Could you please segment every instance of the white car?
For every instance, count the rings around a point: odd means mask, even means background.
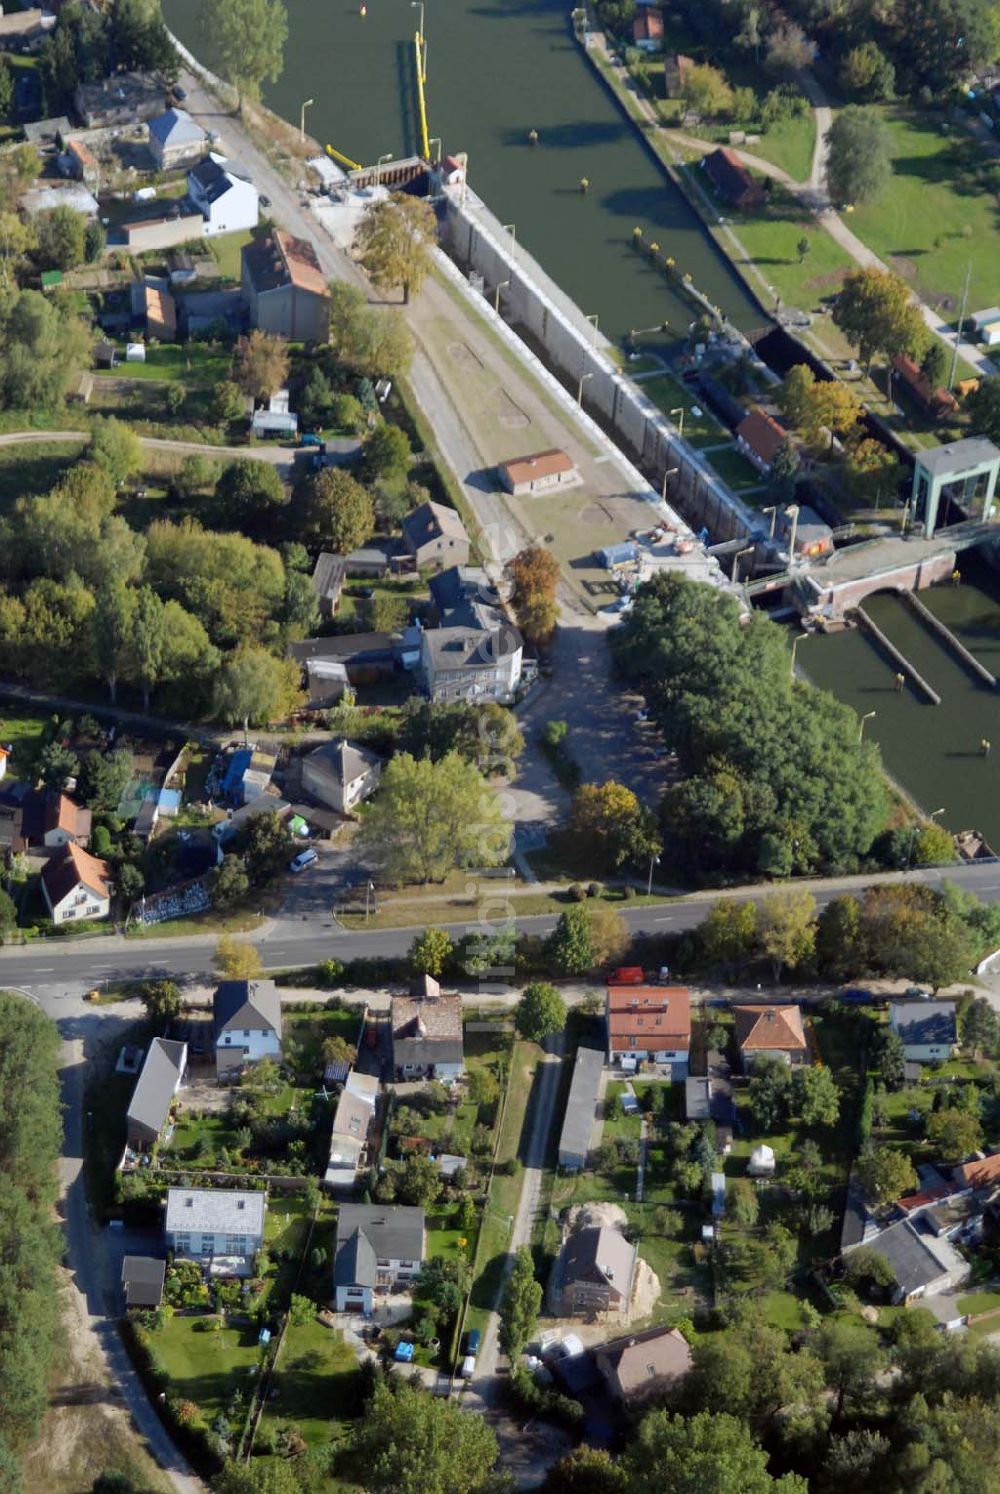
[[[318,860],[318,854],[314,848],[307,848],[296,855],[289,865],[289,870],[296,875]]]

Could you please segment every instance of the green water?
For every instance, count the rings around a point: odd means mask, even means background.
[[[580,50],[569,27],[570,0],[426,0],[425,21],[428,55],[427,104],[430,136],[443,138],[445,152],[468,151],[470,184],[504,222],[515,222],[517,237],[585,312],[598,312],[602,331],[614,338],[667,321],[683,334],[692,319],[691,306],[670,293],[662,277],[646,267],[630,245],[637,225],[744,331],[766,320],[681,195],[663,174]],[[265,102],[297,126],[302,100],[315,99],[307,117],[309,133],[365,165],[384,154],[409,155],[418,146],[412,45],[419,13],[407,0],[368,0],[367,19],[360,18],[358,0],[288,0],[289,32],[282,78],[265,92]],[[167,22],[197,55],[203,47],[197,20],[200,0],[163,0]],[[527,144],[530,129],[539,131],[538,147]],[[582,176],[592,184],[586,197],[578,189]]]
[[[861,713],[877,712],[864,731],[880,744],[887,769],[929,813],[943,806],[941,820],[950,830],[980,829],[995,850],[1000,850],[1000,693],[981,682],[896,596],[882,593],[864,602],[865,610],[942,698],[936,707],[908,686],[898,695],[894,688],[895,668],[872,641],[856,630],[826,637],[811,637],[798,644],[797,661],[815,684],[827,687]],[[946,584],[920,593],[920,599],[993,674],[1000,676],[1000,588],[997,577],[966,554],[959,562],[966,579],[958,588]],[[983,757],[979,744],[984,737],[993,742],[993,753]]]

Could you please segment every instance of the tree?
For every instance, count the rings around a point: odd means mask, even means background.
[[[135,777],[135,763],[131,752],[126,749],[121,749],[105,754],[92,749],[81,760],[76,793],[87,807],[98,810],[115,810],[129,785]]]
[[[754,1063],[752,1076],[748,1088],[749,1103],[756,1127],[764,1134],[772,1134],[785,1118],[791,1094],[791,1076],[788,1066],[780,1060],[762,1056]]]
[[[895,1200],[916,1188],[918,1179],[910,1158],[904,1153],[889,1147],[870,1147],[862,1154],[857,1163],[858,1174],[863,1185],[866,1198],[872,1203],[879,1205]]]
[[[936,1111],[931,1115],[927,1125],[927,1138],[943,1161],[951,1164],[960,1163],[982,1146],[983,1132],[978,1116],[956,1107],[949,1107]]]
[[[43,269],[72,270],[85,261],[85,221],[82,215],[67,205],[62,205],[37,213],[34,220],[36,239],[36,257]]]
[[[767,1471],[767,1455],[755,1442],[748,1428],[733,1415],[700,1412],[689,1418],[654,1409],[642,1419],[636,1437],[622,1459],[629,1494],[707,1494],[805,1494],[807,1481],[791,1473],[775,1480]]]
[[[230,380],[224,380],[215,384],[212,395],[212,417],[217,425],[226,426],[246,415],[246,399],[239,385]]]
[[[920,369],[928,381],[932,389],[937,389],[945,379],[948,367],[947,352],[942,342],[936,336],[928,342],[920,362]]]
[[[890,272],[874,269],[857,269],[848,273],[836,298],[833,313],[834,321],[857,347],[867,373],[876,352],[890,359],[899,354],[920,353],[927,340],[927,332],[918,310],[912,305],[909,290],[901,279]]]
[[[613,965],[619,962],[626,952],[631,941],[631,933],[625,920],[615,908],[606,902],[598,901],[585,909],[589,930],[589,936],[594,963],[599,966]]]
[[[827,1384],[836,1396],[836,1416],[841,1417],[847,1401],[860,1406],[868,1400],[887,1362],[876,1332],[861,1320],[841,1317],[827,1320],[819,1336],[818,1351],[826,1372]]]
[[[289,496],[276,469],[270,463],[252,459],[243,459],[227,464],[215,485],[212,508],[214,521],[220,528],[230,528],[259,537],[266,537],[273,532],[277,518],[288,503]]]
[[[334,280],[330,285],[330,344],[338,359],[360,373],[373,376],[379,374],[394,377],[407,372],[412,358],[412,338],[399,312],[369,306],[363,292],[358,287]]]
[[[515,1361],[524,1349],[534,1333],[542,1300],[542,1287],[535,1277],[533,1256],[529,1247],[523,1244],[517,1251],[501,1298],[499,1338],[501,1347],[511,1361]]]
[[[287,825],[277,812],[271,810],[255,814],[240,828],[233,840],[234,851],[243,859],[251,886],[264,886],[274,881],[286,868],[294,850],[295,843]]]
[[[298,666],[293,661],[277,659],[262,648],[246,644],[225,659],[218,681],[216,695],[216,715],[231,724],[241,724],[246,742],[250,724],[263,725],[290,715],[301,701]]]
[[[440,977],[454,950],[452,939],[446,931],[440,928],[428,927],[413,940],[408,957],[411,969],[417,975],[429,975],[435,978]]]
[[[697,935],[706,959],[711,965],[721,967],[733,975],[752,958],[756,945],[757,909],[755,903],[724,899],[713,904],[697,929]]]
[[[766,64],[772,72],[794,73],[810,67],[816,56],[817,44],[807,37],[800,26],[793,21],[779,26],[772,32],[767,45]]]
[[[282,72],[284,47],[287,35],[287,12],[281,0],[203,0],[201,15],[202,31],[218,71],[236,90],[238,107],[241,113],[246,100],[256,101],[264,82],[276,82]]]
[[[209,896],[213,908],[222,911],[234,907],[245,898],[249,891],[250,885],[245,863],[241,857],[234,855],[227,855],[212,871],[209,878]]]
[[[213,961],[223,977],[230,980],[252,980],[260,975],[263,967],[260,955],[256,948],[249,944],[237,942],[231,935],[223,934],[218,940]]]
[[[356,843],[360,855],[378,868],[385,879],[397,883],[440,881],[458,865],[502,865],[509,853],[512,827],[504,818],[499,798],[478,770],[453,751],[437,762],[401,753],[393,757],[381,775],[379,795],[365,806]]]
[[[799,970],[812,959],[815,949],[816,927],[816,900],[807,890],[789,890],[772,893],[760,901],[758,919],[758,937],[762,950],[772,961],[775,980],[780,980],[784,968]]]
[[[559,563],[552,553],[538,546],[528,546],[520,551],[508,564],[506,574],[512,588],[511,601],[525,635],[534,643],[544,645],[554,632],[558,617],[557,588],[560,575]]]
[[[90,618],[91,647],[96,671],[108,686],[111,703],[116,702],[118,679],[127,667],[129,643],[136,603],[136,593],[119,579],[114,579],[102,589]]]
[[[364,482],[372,483],[380,479],[402,479],[409,469],[413,456],[409,441],[405,432],[398,426],[381,420],[363,442],[360,472]]]
[[[542,1486],[542,1494],[625,1494],[625,1477],[619,1464],[607,1451],[583,1444],[567,1454],[549,1468]]]
[[[793,1104],[805,1125],[811,1127],[831,1127],[836,1125],[840,1115],[840,1093],[832,1074],[828,1068],[802,1066],[796,1070],[793,1079]]]
[[[93,426],[93,432],[88,454],[89,460],[108,475],[114,484],[121,485],[141,469],[143,459],[141,443],[130,427],[114,417],[97,417]]]
[[[61,294],[45,295],[33,290],[25,290],[13,298],[7,297],[0,308],[0,403],[7,408],[45,410],[52,409],[60,403],[70,384],[89,360],[91,337],[90,328],[79,315],[71,298]]]
[[[892,171],[887,134],[880,115],[875,110],[850,104],[838,113],[826,137],[827,149],[827,184],[832,201],[838,204],[867,201],[879,195],[887,186]]]
[[[583,975],[589,973],[595,963],[595,958],[587,909],[582,905],[575,905],[565,910],[560,916],[554,929],[546,941],[546,952],[548,959],[558,973],[566,975]]]
[[[255,401],[267,399],[286,383],[289,372],[289,359],[287,343],[284,338],[255,329],[238,341],[236,347],[234,379],[236,385],[242,393]],[[248,3],[248,0],[216,0],[216,2],[229,4]],[[254,0],[254,3],[276,3],[276,0]]]
[[[874,41],[866,41],[848,51],[841,60],[839,68],[839,80],[844,92],[864,102],[880,102],[892,97],[895,87],[895,68]]]
[[[12,107],[14,95],[14,86],[13,75],[5,55],[0,62],[0,118],[7,119]]]
[[[987,997],[976,997],[965,1010],[961,1026],[962,1040],[964,1045],[972,1049],[974,1056],[978,1059],[982,1052],[992,1057],[1000,1044],[1000,1025],[995,1011]]]
[[[547,1037],[565,1028],[567,1013],[566,1004],[557,989],[549,983],[535,982],[526,987],[515,1009],[514,1018],[516,1028],[520,1036],[537,1043],[543,1043]]]
[[[355,1045],[343,1037],[335,1034],[324,1039],[321,1048],[321,1060],[324,1070],[330,1065],[337,1064],[345,1064],[351,1067],[357,1060],[357,1049]]]
[[[61,741],[56,740],[48,743],[42,750],[37,760],[37,774],[46,788],[63,789],[68,777],[77,775],[80,765],[79,757]]]
[[[412,292],[418,292],[431,267],[430,251],[437,241],[437,224],[432,205],[425,199],[398,192],[369,205],[359,227],[356,240],[359,262],[377,289],[384,292],[402,286],[404,304],[408,303]]]
[[[913,846],[913,862],[917,865],[938,865],[952,862],[956,859],[954,837],[944,826],[934,822],[922,827],[915,839]]]
[[[627,863],[635,864],[660,851],[661,847],[651,816],[643,809],[633,791],[612,779],[602,784],[585,784],[575,791],[571,807],[569,832],[592,862],[603,870],[617,870]]]
[[[142,988],[141,997],[148,1020],[153,1024],[161,1028],[179,1016],[182,1008],[182,993],[177,983],[169,979],[145,982]]]
[[[17,928],[17,910],[13,901],[6,891],[0,890],[0,944],[4,943]]]
[[[347,554],[365,543],[375,533],[375,511],[370,491],[341,468],[328,467],[311,476],[297,488],[293,498],[291,514],[293,530],[310,549],[326,549],[338,554]]]
[[[969,413],[971,428],[974,433],[985,437],[996,443],[1000,443],[1000,378],[982,379],[978,388],[971,393],[965,402],[965,406]]]
[[[861,933],[861,908],[857,899],[851,896],[843,896],[834,899],[821,910],[817,921],[816,942],[816,958],[820,970],[834,979],[846,979],[857,974],[863,963],[864,954]]]
[[[398,1177],[397,1188],[398,1197],[403,1204],[430,1210],[440,1195],[443,1184],[438,1165],[432,1158],[415,1153],[407,1158]]]
[[[399,1380],[378,1382],[359,1427],[356,1449],[361,1485],[372,1494],[475,1494],[486,1486],[499,1452],[494,1432],[481,1417],[470,1416],[457,1404],[431,1395],[426,1391]]]
[[[731,112],[734,104],[733,91],[721,70],[706,64],[686,67],[683,74],[683,96],[687,109],[707,118],[714,118]]]
[[[797,240],[796,249],[800,264],[803,263],[811,251],[812,246],[811,241],[808,237],[804,235]]]
[[[786,437],[776,450],[768,471],[768,483],[771,494],[780,497],[790,496],[794,492],[797,475],[801,466],[801,457],[794,443]]]
[[[900,1034],[886,1024],[878,1029],[873,1046],[872,1061],[880,1070],[882,1082],[887,1091],[895,1092],[901,1089],[905,1081],[905,1046]]]

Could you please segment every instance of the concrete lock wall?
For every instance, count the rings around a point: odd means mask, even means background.
[[[950,549],[928,558],[888,570],[875,572],[869,576],[845,582],[838,586],[824,587],[820,599],[810,605],[810,611],[825,610],[830,617],[840,618],[868,597],[884,589],[902,592],[925,589],[950,577],[956,565],[956,550]]]
[[[677,470],[667,484],[670,501],[694,527],[708,526],[714,542],[745,537],[760,529],[759,519],[682,437],[664,413],[618,368],[609,355],[610,345],[524,249],[517,245],[475,193],[460,186],[446,189],[442,237],[452,254],[468,269],[484,277],[484,295],[492,301],[499,286],[503,317],[534,339],[571,383],[581,379],[585,404],[601,415],[618,441],[655,474],[658,484],[672,467]]]

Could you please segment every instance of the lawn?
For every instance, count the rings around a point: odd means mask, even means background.
[[[238,1328],[226,1327],[216,1332],[197,1331],[205,1317],[175,1314],[152,1334],[152,1343],[170,1379],[172,1392],[179,1398],[197,1403],[209,1425],[217,1415],[226,1413],[236,1392],[240,1392],[245,1415],[261,1354],[257,1340],[258,1328],[254,1323]],[[239,1418],[231,1415],[230,1420],[236,1425]]]
[[[254,235],[250,229],[238,232],[221,235],[208,240],[208,248],[219,266],[222,276],[226,279],[238,282],[241,277],[241,251],[244,245],[252,242]]]
[[[962,1314],[969,1315],[976,1315],[1000,1309],[1000,1291],[994,1290],[981,1290],[960,1297],[957,1302],[958,1311]]]
[[[768,207],[750,218],[733,215],[726,211],[735,232],[769,285],[775,289],[785,307],[812,311],[822,299],[835,294],[846,271],[853,267],[853,262],[824,229],[805,213],[797,199],[777,187],[772,191]],[[800,259],[798,244],[803,238],[810,246],[804,258]]]
[[[33,777],[35,755],[46,737],[50,718],[22,713],[24,709],[12,702],[9,711],[4,702],[0,702],[0,740],[12,751],[7,766],[7,776],[12,777]]]
[[[161,344],[147,346],[145,363],[120,364],[115,370],[95,370],[95,377],[134,381],[181,382],[187,390],[211,388],[215,383],[228,379],[231,369],[231,353],[226,349],[202,343],[180,344]],[[211,456],[210,449],[205,455]]]
[[[684,438],[695,447],[704,447],[729,439],[729,433],[694,396],[688,387],[668,374],[641,380],[640,389],[667,415],[679,408],[684,411],[683,428]],[[702,412],[697,416],[692,412],[696,408]],[[675,412],[671,417],[677,424],[677,416]]]
[[[746,145],[747,152],[770,162],[784,170],[797,182],[806,181],[810,175],[816,136],[814,117],[811,112],[797,118],[782,120],[775,124],[754,143]]]
[[[67,469],[78,460],[83,448],[81,441],[61,442],[52,441],[0,447],[0,508],[5,507],[19,497],[34,497],[48,493]]]
[[[734,446],[720,451],[713,452],[707,459],[711,465],[718,473],[733,489],[738,491],[760,486],[765,483],[765,479],[743,455]]]
[[[901,275],[923,299],[947,312],[958,307],[967,266],[972,265],[970,309],[1000,302],[1000,256],[997,252],[997,206],[995,192],[985,189],[978,175],[988,158],[963,130],[950,128],[944,115],[929,109],[916,113],[899,106],[882,110],[889,137],[894,170],[888,186],[872,202],[857,206],[848,221],[854,232]]]
[[[355,1045],[361,1039],[361,1021],[358,1009],[342,1008],[313,1013],[283,1013],[285,1034],[288,1041],[285,1050],[285,1058],[301,1076],[308,1078],[323,1074],[322,1047],[325,1039],[338,1036]]]
[[[353,1350],[344,1342],[343,1335],[316,1320],[304,1325],[288,1325],[273,1380],[274,1399],[268,1403],[261,1424],[293,1423],[309,1447],[323,1446],[345,1434],[344,1410],[352,1407],[356,1395],[357,1361]]]
[[[659,1322],[680,1312],[691,1317],[699,1306],[711,1299],[711,1272],[707,1262],[700,1265],[695,1262],[693,1251],[699,1227],[698,1216],[693,1212],[686,1212],[683,1217],[681,1238],[664,1235],[658,1227],[654,1207],[650,1205],[626,1204],[626,1211],[630,1221],[638,1226],[641,1232],[638,1244],[639,1253],[659,1279],[662,1297],[652,1313],[652,1322]]]

